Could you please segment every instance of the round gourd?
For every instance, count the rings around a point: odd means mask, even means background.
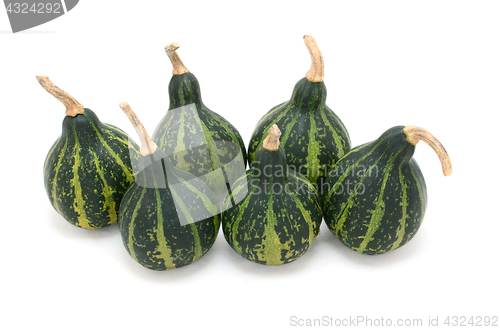
[[[235,183],[232,193],[232,199],[242,201],[235,206],[224,211],[221,216],[224,235],[228,243],[238,254],[251,261],[262,264],[271,265],[280,265],[294,261],[306,252],[315,238],[318,234],[322,218],[318,195],[312,184],[303,176],[287,166],[285,151],[279,146],[280,131],[274,124],[270,129],[266,139],[256,155],[253,167]]]
[[[155,270],[173,269],[190,264],[202,257],[211,247],[215,241],[219,230],[220,222],[219,211],[216,199],[211,190],[202,182],[192,175],[173,166],[166,156],[151,140],[137,117],[128,104],[124,102],[120,106],[134,125],[142,141],[138,173],[135,181],[125,193],[120,207],[119,226],[124,245],[131,257],[144,267]]]
[[[52,95],[62,102],[66,107],[66,116],[63,121],[61,135],[55,142],[48,153],[44,165],[44,183],[47,194],[54,209],[70,223],[79,227],[89,229],[96,229],[116,223],[118,218],[119,206],[123,195],[134,179],[131,163],[131,157],[138,157],[138,146],[128,139],[126,133],[114,126],[101,122],[92,110],[85,108],[70,95],[54,85],[47,76],[37,76],[38,82]]]
[[[305,78],[299,80],[295,86],[290,100],[272,108],[269,112],[260,119],[253,132],[249,145],[248,154],[250,167],[255,159],[256,154],[267,135],[267,131],[273,124],[277,124],[285,132],[281,138],[281,145],[286,153],[288,165],[293,167],[320,188],[323,179],[339,158],[345,154],[351,147],[350,139],[347,130],[339,118],[326,104],[327,89],[323,81],[324,73],[324,65],[323,58],[314,38],[310,36],[304,36],[304,40],[312,58],[312,65]]]
[[[324,201],[324,219],[329,229],[348,247],[362,254],[380,254],[391,251],[404,245],[415,236],[422,222],[427,204],[427,195],[425,181],[417,162],[412,157],[418,140],[423,140],[433,148],[440,158],[445,176],[451,175],[451,163],[446,151],[436,138],[424,129],[412,126],[397,126],[388,130],[375,141],[356,147],[339,160],[329,175],[324,186],[329,188]]]

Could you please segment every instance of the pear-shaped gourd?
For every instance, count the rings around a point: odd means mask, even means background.
[[[219,230],[220,222],[218,205],[212,192],[204,183],[192,175],[182,170],[173,167],[167,156],[152,141],[141,123],[128,104],[124,102],[120,106],[130,119],[141,139],[141,154],[138,165],[138,173],[135,181],[129,188],[123,198],[120,209],[119,226],[123,242],[127,250],[134,260],[145,267],[154,270],[163,270],[176,268],[193,263],[205,254],[211,247],[215,241]]]
[[[257,153],[265,138],[270,127],[275,123],[285,132],[281,138],[281,145],[286,153],[288,165],[293,167],[308,178],[311,182],[321,186],[322,180],[340,157],[344,155],[351,147],[350,139],[347,131],[340,119],[326,104],[327,89],[323,81],[324,73],[324,64],[322,54],[314,38],[306,35],[304,40],[312,60],[312,65],[305,78],[298,81],[294,88],[291,99],[271,109],[265,116],[261,118],[254,130],[249,145],[248,154],[250,167],[255,158]]]
[[[63,103],[66,107],[66,116],[63,121],[61,135],[55,142],[48,153],[44,165],[44,183],[47,194],[54,209],[72,224],[82,228],[91,229],[100,228],[117,222],[119,207],[123,195],[134,179],[133,171],[131,165],[131,157],[138,157],[138,146],[128,139],[126,133],[114,126],[101,122],[92,110],[85,108],[70,95],[54,85],[47,76],[37,76],[38,81],[44,89]]]
[[[279,142],[280,131],[274,124],[269,130],[268,134],[262,146],[258,150],[254,164],[235,184],[232,193],[232,199],[240,201],[237,205],[224,211],[221,216],[224,235],[230,246],[243,257],[254,262],[269,265],[280,265],[294,261],[306,252],[319,232],[322,216],[317,192],[312,184],[303,176],[287,166],[286,155]]]
[[[169,93],[170,103],[167,113],[157,126],[152,136],[152,140],[167,154],[173,156],[174,165],[196,176],[201,176],[221,168],[233,159],[239,158],[244,167],[246,163],[246,151],[244,143],[237,129],[223,117],[207,108],[202,101],[199,82],[195,76],[185,67],[176,51],[180,46],[176,43],[172,43],[164,48],[173,65],[173,75],[169,84]]]
[[[439,156],[445,176],[451,175],[451,163],[449,157],[441,143],[426,130],[412,126],[397,126],[388,130],[375,141],[356,147],[339,160],[329,175],[324,186],[329,188],[329,193],[325,195],[324,210],[325,222],[330,230],[348,247],[362,254],[381,254],[401,247],[414,237],[422,222],[427,204],[427,195],[425,182],[421,171],[413,156],[416,144],[421,140],[429,144]]]

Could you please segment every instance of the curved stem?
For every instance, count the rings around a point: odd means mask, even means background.
[[[452,166],[450,158],[442,144],[434,137],[431,133],[424,129],[419,127],[409,125],[402,129],[407,138],[408,142],[415,146],[421,140],[428,144],[431,148],[435,151],[439,158],[441,163],[444,176],[450,176],[452,173]]]
[[[172,63],[173,69],[173,75],[181,75],[185,74],[189,72],[188,68],[184,65],[176,51],[181,46],[177,43],[173,42],[165,47],[165,51],[169,58]]]
[[[84,113],[84,107],[69,94],[58,87],[52,82],[48,76],[42,75],[37,75],[36,77],[41,86],[49,93],[56,98],[66,106],[66,115],[69,116],[74,117],[78,115]]]
[[[275,124],[268,130],[268,134],[266,138],[264,139],[263,144],[263,148],[266,150],[271,151],[275,151],[279,149],[280,144],[279,137],[281,136],[281,132],[276,124]]]
[[[307,73],[306,72],[306,77],[309,81],[313,83],[322,82],[324,79],[324,62],[322,54],[316,42],[314,37],[306,35],[304,37],[304,41],[309,52],[311,56],[311,66]]]
[[[149,135],[145,129],[143,125],[135,113],[131,108],[127,102],[122,102],[119,106],[124,112],[130,120],[140,139],[141,143],[140,151],[143,156],[151,155],[155,153],[157,149],[157,145],[152,141]]]

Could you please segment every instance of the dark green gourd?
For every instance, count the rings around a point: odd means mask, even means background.
[[[321,186],[323,179],[339,158],[345,154],[351,147],[350,139],[347,131],[340,119],[326,104],[327,89],[323,81],[324,73],[324,65],[323,58],[314,38],[310,36],[304,36],[304,40],[312,58],[312,65],[305,78],[298,81],[294,88],[291,99],[271,109],[265,116],[261,118],[254,130],[249,145],[248,154],[250,167],[255,158],[257,152],[265,139],[269,128],[275,123],[285,132],[281,138],[281,144],[286,153],[288,165],[293,167],[308,178],[311,182]]]
[[[185,171],[173,167],[167,156],[152,141],[139,120],[128,104],[124,102],[120,106],[132,122],[141,139],[141,154],[138,167],[139,171],[134,182],[125,193],[120,207],[119,226],[124,245],[132,258],[145,267],[154,270],[163,270],[176,268],[193,263],[205,254],[211,247],[215,241],[218,233],[220,224],[219,210],[215,197],[210,189],[198,179]]]
[[[423,220],[427,202],[426,185],[421,171],[413,156],[416,144],[421,140],[429,144],[439,156],[445,176],[451,175],[451,163],[446,151],[439,141],[426,130],[412,126],[397,126],[388,130],[376,140],[353,149],[338,161],[325,183],[329,193],[325,194],[324,209],[325,222],[333,233],[347,246],[362,254],[381,254],[395,249],[404,245],[415,236]]]
[[[174,165],[196,176],[205,175],[224,166],[232,159],[239,158],[244,168],[246,161],[246,151],[244,143],[237,129],[223,117],[207,108],[202,101],[198,79],[184,66],[176,51],[180,46],[176,43],[172,43],[164,48],[173,66],[173,75],[169,84],[169,93],[170,103],[167,113],[156,128],[151,139],[167,154],[173,156]]]
[[[82,228],[91,229],[100,228],[117,222],[119,207],[123,195],[129,186],[134,180],[130,157],[138,157],[138,146],[131,141],[130,147],[128,137],[125,132],[114,126],[101,122],[92,110],[85,108],[70,95],[54,85],[47,76],[36,76],[41,86],[66,106],[66,116],[63,121],[61,135],[52,146],[46,158],[44,165],[44,183],[47,194],[54,209],[72,224]]]
[[[294,261],[306,252],[319,232],[322,216],[317,192],[312,184],[303,176],[287,166],[286,156],[284,151],[279,145],[280,130],[274,124],[270,129],[265,141],[258,151],[252,168],[234,184],[232,198],[241,202],[223,212],[221,217],[224,235],[230,246],[243,257],[254,262],[269,265],[280,265]]]

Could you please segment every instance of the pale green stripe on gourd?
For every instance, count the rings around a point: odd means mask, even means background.
[[[77,134],[74,125],[73,129],[75,137],[74,157],[74,161],[73,170],[74,176],[71,183],[74,188],[75,193],[74,210],[78,213],[77,224],[80,226],[85,228],[90,227],[89,222],[85,210],[85,203],[83,198],[81,185],[79,177],[80,161],[80,148]]]
[[[160,193],[159,189],[155,189],[157,213],[157,228],[155,232],[156,234],[158,243],[156,251],[161,254],[156,257],[163,260],[166,268],[169,269],[175,268],[174,261],[172,257],[172,253],[171,249],[167,246],[165,237],[163,223],[164,225],[164,220],[162,210],[162,205]],[[156,181],[156,178],[153,179]]]
[[[400,149],[396,154],[391,157],[388,163],[388,166],[384,167],[384,177],[382,182],[380,191],[376,201],[374,203],[376,206],[375,210],[373,210],[372,216],[370,220],[367,232],[363,240],[360,245],[357,249],[358,252],[363,253],[367,245],[371,240],[373,235],[379,228],[381,219],[384,215],[385,209],[384,195],[386,184],[393,166],[395,160],[401,151]]]
[[[213,144],[212,143],[214,140],[212,135],[210,131],[204,122],[201,122],[202,130],[203,131],[206,142],[206,145],[208,149],[210,155],[214,155],[213,154],[214,151],[212,149]],[[212,170],[214,170],[221,166],[217,166],[214,162],[214,157],[210,157],[210,161]]]
[[[402,216],[399,222],[399,227],[396,234],[396,240],[392,246],[391,250],[398,248],[403,240],[405,233],[405,229],[407,219],[409,216],[407,213],[408,201],[407,190],[408,186],[405,182],[403,177],[402,170],[403,163],[401,163],[398,168],[399,178],[400,184],[401,182],[402,196],[401,206],[402,208]]]
[[[278,236],[274,228],[276,224],[276,216],[273,210],[273,199],[269,198],[267,207],[266,220],[265,218],[266,224],[264,232],[264,237],[261,248],[256,248],[255,251],[260,260],[267,260],[267,263],[272,264],[277,264],[281,263],[281,252],[283,249],[287,249],[286,244],[281,244]]]
[[[102,190],[102,194],[104,198],[103,211],[109,211],[110,223],[116,223],[118,215],[116,211],[116,203],[112,196],[115,190],[110,187],[107,182],[106,176],[102,169],[98,158],[95,152],[92,151],[91,153],[93,156],[95,166],[100,179],[103,185]]]
[[[130,222],[127,229],[128,231],[128,241],[126,242],[129,252],[131,256],[134,260],[137,260],[137,258],[134,247],[134,242],[135,222],[137,219],[137,215],[142,203],[142,201],[144,197],[147,190],[147,188],[143,187],[142,192],[136,205],[135,206],[132,217],[131,216]],[[131,187],[133,190],[135,186],[136,191],[138,190],[140,186],[136,185]],[[120,228],[123,230],[126,228]]]
[[[312,220],[310,213],[306,210],[303,204],[299,199],[297,196],[292,196],[292,197],[296,204],[298,209],[300,210],[309,227],[309,237],[308,241],[310,245],[316,237],[314,233],[316,229],[316,225]]]
[[[318,178],[319,170],[321,167],[320,161],[318,157],[320,153],[320,142],[316,138],[317,131],[316,130],[316,124],[313,111],[310,114],[310,122],[311,124],[310,129],[312,134],[309,134],[309,141],[307,147],[308,149],[306,161],[307,167],[311,169],[313,173],[308,176],[312,182],[316,182]]]
[[[193,224],[194,224],[194,222],[191,215],[188,210],[185,204],[174,190],[170,190],[174,198],[177,202],[182,212],[186,217],[186,219],[189,224],[191,231],[192,231],[195,243],[195,255],[194,260],[195,260],[199,259],[202,255],[201,244],[200,236],[197,229]]]
[[[328,128],[334,139],[336,145],[345,145],[350,144],[350,141],[345,141],[344,137],[343,137],[337,133],[339,132],[337,131],[326,117],[326,113],[323,111],[320,112],[321,115],[322,123]],[[347,150],[345,150],[341,148],[339,148],[337,157],[338,156],[340,158],[344,155]],[[346,129],[344,124],[339,120],[338,122],[341,126],[347,133],[347,129]]]

